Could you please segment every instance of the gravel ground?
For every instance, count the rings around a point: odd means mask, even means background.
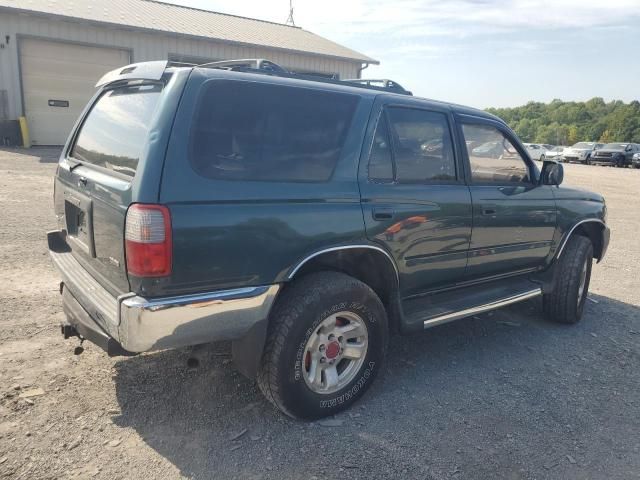
[[[547,323],[541,318],[539,302],[534,301],[429,330],[420,336],[392,338],[386,373],[355,408],[329,420],[312,423],[294,422],[275,411],[260,395],[255,385],[234,370],[226,343],[192,351],[170,351],[124,359],[110,359],[92,344],[79,356],[73,356],[74,340],[63,341],[57,326],[63,318],[55,274],[47,257],[44,231],[55,227],[51,199],[57,151],[50,149],[0,150],[0,264],[4,285],[0,295],[0,478],[24,479],[83,478],[114,479],[232,478],[245,479],[322,478],[521,479],[640,479],[640,249],[640,171],[567,164],[565,182],[599,191],[607,197],[612,238],[606,260],[594,268],[591,292],[582,324],[571,327]],[[192,355],[200,357],[200,368],[188,369],[185,361]]]

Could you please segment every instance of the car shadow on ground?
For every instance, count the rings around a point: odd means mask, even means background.
[[[5,153],[18,159],[22,156],[27,157],[36,157],[40,163],[57,163],[62,149],[62,147],[52,146],[41,146],[43,147],[21,148],[0,148],[0,154]]]
[[[122,413],[113,419],[118,426],[134,429],[145,442],[190,478],[336,478],[347,475],[351,478],[449,478],[495,478],[497,471],[501,478],[566,478],[616,470],[620,463],[634,471],[640,470],[640,455],[628,456],[628,440],[640,429],[640,417],[622,419],[616,416],[616,406],[632,401],[638,414],[637,392],[640,327],[640,307],[591,294],[583,322],[574,326],[551,324],[542,318],[539,299],[431,329],[423,334],[391,339],[386,371],[360,403],[328,422],[304,422],[292,420],[279,413],[261,396],[255,384],[236,372],[231,362],[228,343],[199,350],[200,368],[188,369],[189,350],[167,351],[119,361],[116,366],[115,388]],[[606,386],[617,385],[614,394]]]

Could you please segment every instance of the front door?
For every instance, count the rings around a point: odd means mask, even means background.
[[[538,185],[534,166],[512,134],[500,123],[482,119],[465,118],[460,121],[461,129],[466,145],[468,179],[473,203],[473,230],[470,247],[467,274],[469,280],[524,271],[541,266],[545,258],[549,254],[556,227],[556,206],[551,186]]]
[[[471,197],[463,176],[451,130],[452,118],[447,109],[416,108],[415,101],[409,104],[379,105],[374,111],[360,165],[359,175],[364,219],[368,238],[386,248],[394,258],[399,269],[401,296],[406,297],[452,284],[464,278],[471,232]]]

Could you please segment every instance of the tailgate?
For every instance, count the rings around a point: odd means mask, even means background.
[[[154,114],[163,86],[156,83],[104,89],[86,116],[58,169],[55,182],[55,208],[60,228],[66,231],[68,244],[74,256],[101,284],[115,296],[129,290],[124,253],[124,226],[126,211],[132,200],[132,185],[139,161],[145,151],[151,119]]]

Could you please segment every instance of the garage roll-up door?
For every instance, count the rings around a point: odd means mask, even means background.
[[[30,39],[20,39],[20,65],[25,112],[33,145],[63,145],[76,120],[95,91],[94,85],[103,74],[113,69],[130,63],[129,51],[119,49],[87,46],[54,41]]]

